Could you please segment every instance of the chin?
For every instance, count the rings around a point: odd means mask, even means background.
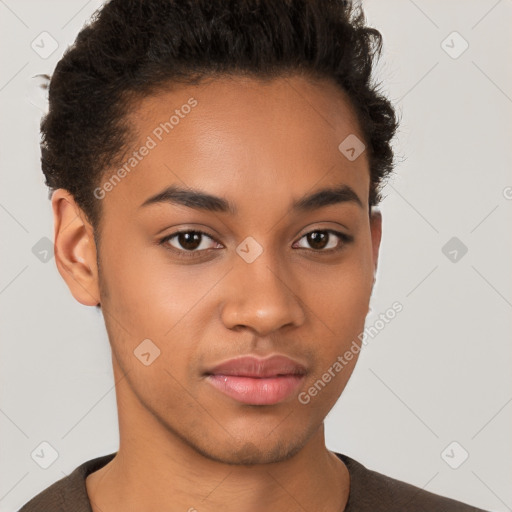
[[[225,464],[232,465],[253,465],[279,463],[288,460],[298,453],[307,443],[307,439],[302,440],[300,436],[294,435],[284,439],[271,439],[267,435],[261,437],[257,436],[253,436],[249,439],[238,439],[228,436],[222,441],[217,441],[214,439],[204,439],[199,443],[193,441],[195,440],[187,439],[188,443],[192,448],[203,456],[211,460]]]

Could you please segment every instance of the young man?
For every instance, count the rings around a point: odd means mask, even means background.
[[[357,361],[376,272],[381,235],[380,190],[394,163],[390,142],[398,126],[394,108],[370,83],[373,60],[381,48],[380,33],[364,25],[364,14],[344,2],[285,0],[110,0],[58,64],[49,87],[50,109],[42,124],[42,165],[52,197],[55,226],[55,256],[59,271],[77,302],[102,309],[112,350],[120,433],[119,451],[86,462],[25,504],[21,512],[58,510],[78,512],[173,511],[476,511],[475,507],[427,492],[370,470],[349,457],[326,449],[323,421],[342,393]]]

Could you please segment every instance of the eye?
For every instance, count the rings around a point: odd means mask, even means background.
[[[344,248],[345,245],[353,241],[353,237],[334,230],[314,230],[304,235],[300,240],[305,239],[314,252],[324,252],[328,253],[340,251]],[[334,238],[338,237],[338,241]]]
[[[180,256],[191,256],[194,254],[186,254],[189,253],[197,253],[209,249],[208,242],[218,243],[213,238],[204,232],[191,230],[186,230],[182,231],[179,231],[167,236],[159,242],[164,245],[168,243]]]
[[[166,246],[180,257],[196,257],[200,255],[199,253],[212,249],[215,244],[220,245],[213,237],[201,231],[193,230],[183,230],[171,234],[160,240],[160,244]],[[338,252],[344,249],[345,245],[353,241],[353,237],[337,231],[328,229],[330,230],[314,230],[302,236],[299,241],[305,239],[310,246],[311,252],[324,253],[331,253]],[[307,249],[307,247],[298,247]]]

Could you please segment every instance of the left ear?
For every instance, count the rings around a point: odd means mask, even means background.
[[[379,249],[381,240],[382,230],[382,215],[380,211],[377,207],[373,206],[370,212],[370,225],[372,244],[372,253],[374,269],[374,283],[377,270],[378,262]]]

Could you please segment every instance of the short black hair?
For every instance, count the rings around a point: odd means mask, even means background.
[[[177,83],[197,84],[203,79],[226,75],[243,75],[266,80],[296,74],[316,79],[331,79],[346,92],[356,113],[365,141],[370,170],[369,205],[376,205],[382,200],[381,189],[385,178],[393,171],[394,159],[390,143],[399,124],[394,108],[379,90],[380,84],[373,83],[372,70],[375,57],[381,54],[382,36],[378,30],[367,26],[362,8],[344,0],[108,0],[92,17],[58,63],[49,83],[49,110],[41,122],[41,164],[51,195],[58,187],[69,191],[93,227],[98,242],[101,217],[101,202],[93,192],[111,166],[119,164],[132,134],[126,120],[127,113],[137,100]]]

